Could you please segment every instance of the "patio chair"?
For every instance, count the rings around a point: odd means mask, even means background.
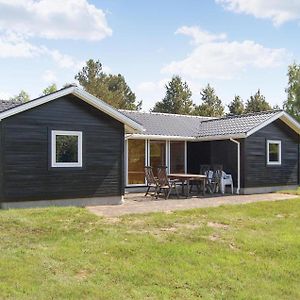
[[[220,186],[221,182],[222,171],[220,170],[214,170],[216,171],[208,170],[210,171],[206,171],[205,174],[207,177],[207,189],[208,189],[210,193],[214,193],[218,192],[221,188]]]
[[[231,188],[231,192],[233,195],[233,181],[232,176],[231,174],[227,174],[223,171],[222,171],[220,183],[220,190],[223,195],[225,192],[225,190],[226,186],[230,186]]]
[[[157,197],[159,186],[157,178],[155,178],[153,172],[152,167],[148,166],[145,166],[144,168],[146,181],[147,185],[147,190],[145,194],[145,196],[147,196],[151,188],[155,189],[154,190],[154,194],[153,194],[157,199]]]
[[[215,173],[211,170],[208,170],[204,172],[204,176],[205,174],[207,178],[206,186],[207,190],[212,194],[214,191],[213,175]]]
[[[223,171],[223,165],[221,164],[215,164],[211,167],[213,167],[213,170],[214,172],[219,171]]]
[[[157,173],[158,185],[159,185],[157,194],[157,198],[162,189],[163,190],[165,195],[165,199],[168,199],[171,193],[172,189],[174,189],[176,193],[177,198],[179,198],[179,195],[176,186],[176,182],[178,182],[179,181],[171,180],[169,179],[167,175],[167,167],[165,166],[159,166],[157,169]]]
[[[210,170],[211,170],[211,169],[210,165],[204,164],[202,165],[200,165],[200,173],[201,175],[205,175],[206,172]]]

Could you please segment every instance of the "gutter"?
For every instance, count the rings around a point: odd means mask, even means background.
[[[240,192],[240,142],[232,138],[230,138],[230,141],[236,144],[237,144],[237,174],[238,172],[237,177],[237,189],[236,193],[239,194]]]
[[[162,135],[158,135],[138,134],[135,133],[131,135],[130,134],[129,138],[136,139],[140,139],[161,140],[171,140],[186,141],[197,142],[206,141],[227,140],[231,138],[235,139],[239,139],[246,138],[246,134],[226,135],[219,135],[202,137],[192,136],[176,136]]]

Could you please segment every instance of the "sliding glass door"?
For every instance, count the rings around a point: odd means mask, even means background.
[[[171,141],[170,144],[170,173],[185,173],[185,142],[177,141]]]
[[[150,140],[136,139],[130,139],[126,142],[127,156],[127,174],[126,185],[141,185],[145,184],[144,166],[147,165],[152,166],[154,175],[157,176],[157,167],[162,165],[168,167],[168,173],[185,173],[186,169],[186,143],[183,141]]]
[[[128,184],[144,184],[145,182],[144,172],[145,160],[145,149],[146,141],[144,140],[128,140]]]
[[[159,141],[151,140],[150,143],[150,165],[153,169],[153,172],[156,177],[157,171],[157,167],[160,166],[165,166],[166,164],[166,141]]]

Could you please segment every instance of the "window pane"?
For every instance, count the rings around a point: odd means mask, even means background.
[[[272,162],[278,162],[279,160],[279,144],[271,143],[269,145],[269,161]]]
[[[171,142],[170,145],[170,172],[173,173],[184,173],[185,171],[185,143],[183,142]]]
[[[56,136],[56,161],[57,163],[72,162],[78,162],[78,136],[57,135]]]
[[[157,167],[162,165],[165,166],[166,164],[165,157],[166,159],[166,142],[164,141],[150,141],[150,165],[152,166],[154,175],[156,176],[157,172]]]
[[[143,140],[128,140],[128,184],[143,184],[145,181],[144,177],[145,155],[145,141]]]

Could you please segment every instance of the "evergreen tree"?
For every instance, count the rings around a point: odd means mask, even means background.
[[[21,90],[19,94],[14,96],[15,97],[12,97],[8,100],[16,101],[20,101],[25,103],[26,102],[30,101],[30,97],[28,93],[23,90]]]
[[[228,106],[229,110],[229,113],[232,115],[240,115],[244,113],[245,111],[244,103],[240,96],[236,95],[232,101]]]
[[[221,100],[215,93],[215,92],[214,88],[209,85],[211,84],[208,84],[205,88],[204,87],[200,93],[201,95],[202,104],[195,106],[194,114],[197,115],[213,117],[220,117],[224,115],[224,107]]]
[[[142,102],[136,103],[136,97],[126,82],[124,77],[120,74],[116,75],[104,73],[100,61],[95,61],[91,59],[86,62],[86,64],[79,73],[75,75],[75,79],[78,80],[79,84],[88,92],[98,98],[119,109],[137,110],[141,108]]]
[[[165,97],[160,101],[156,103],[152,111],[156,112],[160,112],[178,114],[190,114],[193,109],[193,102],[191,98],[192,93],[188,86],[186,82],[183,82],[180,76],[173,76],[170,82],[165,85],[166,91]]]
[[[299,121],[300,121],[300,65],[299,65],[294,62],[294,63],[289,66],[287,76],[288,74],[288,85],[286,89],[287,95],[287,99],[284,103],[284,108],[285,110]]]
[[[53,84],[52,84],[44,89],[42,92],[43,95],[47,95],[56,91],[57,91],[57,87],[55,83]]]
[[[259,88],[258,90],[255,94],[255,95],[250,96],[250,99],[247,101],[245,111],[247,113],[258,112],[265,111],[273,109],[272,108],[269,103],[265,100],[265,98],[261,93]]]

